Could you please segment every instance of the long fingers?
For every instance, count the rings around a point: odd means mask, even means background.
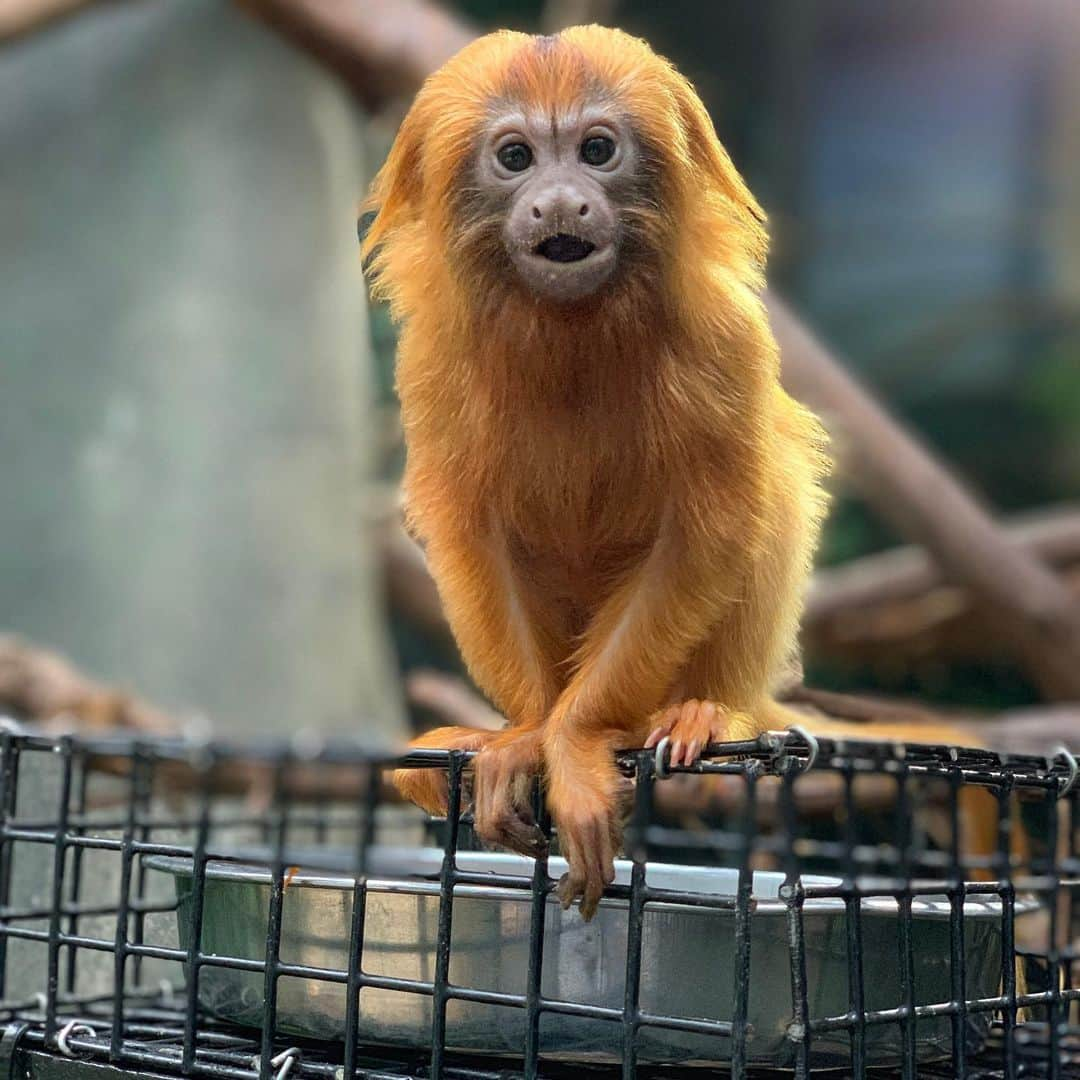
[[[522,797],[530,785],[521,783],[519,774],[521,770],[508,767],[497,751],[478,754],[474,764],[474,820],[477,833],[485,841],[507,847],[525,856],[536,857],[547,851],[547,842],[543,833],[536,824],[527,799]]]
[[[571,824],[565,823],[559,833],[569,868],[560,880],[556,891],[564,909],[580,898],[580,914],[587,922],[594,916],[604,889],[615,878],[614,859],[618,844],[618,827],[608,815],[599,814]]]
[[[644,744],[646,749],[650,749],[657,745],[662,738],[670,734],[673,728],[679,719],[681,710],[681,705],[673,705],[654,715],[655,725],[648,736]]]

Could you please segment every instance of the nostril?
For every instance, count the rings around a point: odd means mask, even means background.
[[[582,204],[579,211],[579,215],[583,217],[587,216],[589,212],[589,206],[586,204]]]
[[[534,218],[539,220],[542,216],[542,213],[539,207],[534,205],[532,209],[532,214]]]

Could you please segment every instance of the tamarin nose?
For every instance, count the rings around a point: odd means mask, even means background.
[[[590,211],[589,205],[574,189],[556,188],[541,193],[534,201],[531,212],[534,219],[555,227],[568,224],[575,218],[588,218]]]

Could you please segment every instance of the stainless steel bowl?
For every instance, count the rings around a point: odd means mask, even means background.
[[[696,1019],[732,1020],[735,955],[733,913],[664,902],[646,908],[639,1006],[649,1013]],[[431,982],[434,975],[442,852],[436,849],[375,848],[372,854],[362,960],[364,973]],[[606,898],[590,924],[550,899],[545,910],[542,993],[547,998],[621,1009],[624,998],[627,927],[627,902]],[[460,885],[455,889],[449,979],[456,986],[518,994],[525,993],[530,920],[529,893],[486,885]],[[748,1058],[752,1062],[781,1068],[793,1065],[791,969],[785,904],[777,898],[783,874],[756,871],[751,921]],[[295,873],[284,891],[281,962],[346,970],[353,881],[347,874],[320,870]],[[207,954],[261,960],[265,954],[271,876],[265,864],[211,861],[206,876],[202,948]],[[844,1015],[848,1010],[847,915],[839,899],[809,899],[803,908],[810,1019]],[[894,1009],[903,1003],[900,981],[897,904],[887,897],[862,900],[862,938],[866,1009]],[[432,998],[420,994],[368,987],[361,991],[359,1029],[364,1042],[423,1047],[431,1042]],[[926,1005],[950,1000],[948,902],[931,896],[912,903],[915,1004]],[[525,1012],[519,1008],[453,1000],[447,1005],[447,1046],[469,1052],[520,1054],[525,1037]],[[279,982],[279,1028],[298,1035],[335,1040],[344,1037],[345,989],[342,984],[285,976]],[[1000,904],[995,897],[969,897],[963,911],[968,999],[996,996],[1000,977]],[[549,1056],[577,1060],[621,1060],[621,1025],[607,1020],[544,1013],[540,1026],[540,1050]],[[198,989],[203,1006],[216,1015],[246,1025],[260,1025],[264,1009],[262,973],[203,966]],[[717,1066],[730,1060],[730,1037],[643,1027],[638,1035],[641,1061]],[[650,885],[693,893],[733,895],[738,875],[733,870],[650,864],[645,877]],[[462,870],[530,877],[534,863],[507,853],[460,853],[457,863]],[[155,857],[146,864],[174,876],[179,899],[178,934],[187,948],[192,860]],[[896,1063],[902,1043],[897,1023],[868,1025],[865,1040],[868,1063]],[[950,1018],[942,1015],[917,1021],[918,1055],[925,1061],[950,1051]],[[815,1065],[842,1065],[849,1059],[849,1036],[844,1030],[819,1033],[811,1045]],[[974,1042],[987,1033],[989,1013],[971,1015],[968,1036]],[[631,863],[619,861],[616,881],[628,885]],[[558,877],[566,864],[552,857],[549,872]],[[806,876],[805,884],[835,884],[835,879]]]

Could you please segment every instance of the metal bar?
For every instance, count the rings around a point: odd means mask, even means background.
[[[284,780],[288,759],[284,753],[274,766],[273,781],[272,808],[267,817],[267,829],[265,835],[272,838],[271,881],[265,954],[264,983],[264,1008],[260,1034],[260,1052],[258,1058],[258,1069],[260,1080],[269,1080],[273,1073],[273,1043],[276,1033],[278,983],[280,958],[280,945],[284,894],[285,850],[288,827],[287,803],[285,799]]]
[[[526,975],[526,1032],[523,1061],[524,1080],[537,1080],[539,1073],[539,1056],[545,920],[548,907],[548,850],[534,861],[530,892],[530,918],[528,963]],[[533,792],[534,815],[549,844],[551,837],[551,824],[540,783],[537,778]]]
[[[210,782],[215,762],[210,752],[198,755],[193,764],[199,776],[199,805],[192,866],[191,891],[189,895],[187,916],[188,954],[185,966],[186,980],[185,1006],[181,1069],[185,1076],[193,1071],[196,1058],[196,1044],[201,966],[200,961],[203,923],[207,857],[206,850],[210,832]]]
[[[1048,944],[1047,965],[1050,978],[1050,998],[1048,1006],[1048,1043],[1047,1080],[1061,1080],[1061,1036],[1064,1023],[1061,989],[1062,968],[1059,900],[1061,896],[1060,880],[1057,875],[1058,845],[1058,821],[1057,804],[1060,788],[1046,794],[1047,828],[1046,844],[1049,875],[1055,879],[1054,887],[1048,890],[1047,898],[1048,914]]]
[[[69,904],[65,905],[63,913],[68,916],[67,933],[73,936],[78,934],[80,915],[91,913],[83,909],[95,907],[93,904],[80,904],[84,849],[75,846],[72,851],[71,885],[69,895]],[[68,828],[72,827],[72,818],[81,818],[85,815],[88,781],[88,774],[85,758],[79,755],[79,769],[75,813],[68,816]],[[66,958],[65,986],[69,994],[74,992],[77,974],[78,949],[68,948]],[[97,913],[111,913],[113,909],[110,905],[102,912],[99,904]],[[75,827],[76,834],[81,835],[79,827]],[[12,914],[5,914],[8,919],[12,918]]]
[[[346,1002],[343,1080],[355,1080],[360,1011],[360,997],[364,980],[362,967],[367,895],[366,878],[368,866],[368,853],[375,839],[375,822],[379,775],[373,767],[369,766],[363,772],[365,795],[362,807],[362,818],[357,833],[350,927],[349,964],[346,986]]]
[[[1017,1024],[1016,988],[1016,959],[1014,929],[1015,919],[1015,890],[1011,881],[1011,813],[1012,787],[1007,778],[997,793],[997,876],[1001,882],[999,893],[1001,904],[1001,980],[1003,995],[1008,1003],[1002,1011],[1002,1061],[1005,1080],[1016,1080],[1018,1073],[1015,1033]]]
[[[637,1072],[637,1038],[645,901],[646,851],[644,829],[651,815],[654,778],[654,758],[650,753],[639,757],[632,818],[626,836],[627,853],[632,861],[630,896],[627,911],[627,941],[622,1026],[622,1080],[634,1080]]]
[[[848,987],[849,1008],[853,1021],[849,1031],[851,1048],[851,1066],[854,1080],[864,1080],[866,1072],[865,996],[862,965],[862,943],[861,900],[852,853],[856,845],[857,810],[854,795],[854,773],[846,767],[842,770],[844,789],[844,840],[846,852],[842,889],[846,916],[845,923],[847,943]]]
[[[109,1048],[109,1060],[117,1064],[121,1057],[125,1008],[126,968],[128,953],[128,918],[130,907],[131,878],[134,853],[132,847],[135,834],[135,824],[140,776],[146,760],[145,753],[140,744],[132,744],[127,807],[128,812],[121,844],[121,868],[114,949],[114,965],[113,1008]]]
[[[949,926],[951,995],[955,1010],[951,1014],[952,1043],[951,1047],[953,1072],[958,1079],[967,1076],[966,1026],[967,1022],[965,952],[963,910],[966,895],[962,859],[959,810],[959,794],[962,778],[958,769],[949,776],[950,882],[946,893],[950,905]]]
[[[786,851],[784,864],[785,882],[781,894],[787,908],[786,916],[791,977],[792,1007],[792,1020],[789,1030],[789,1037],[795,1044],[795,1062],[794,1073],[796,1080],[806,1080],[809,1076],[812,1039],[807,988],[807,973],[803,909],[805,894],[798,859],[792,846]],[[793,758],[782,761],[781,811],[785,834],[792,842],[799,833],[793,787],[800,768]]]
[[[6,907],[10,901],[11,876],[14,858],[13,844],[7,834],[7,822],[15,814],[19,751],[10,731],[0,728],[0,904]],[[6,996],[8,938],[6,934],[0,934],[0,997]]]
[[[150,831],[145,822],[147,816],[154,776],[155,759],[152,755],[148,755],[146,766],[136,787],[135,798],[136,836],[132,839],[139,844],[149,842]],[[145,915],[143,908],[146,884],[146,869],[141,857],[135,865],[133,861],[133,871],[135,878],[135,902],[129,896],[129,906],[133,920],[130,943],[137,946],[142,944],[144,939]],[[138,984],[141,980],[143,957],[135,953],[132,958],[132,977]]]
[[[756,782],[762,766],[757,762],[747,762],[744,774],[744,805],[740,838],[735,916],[735,964],[733,986],[733,1011],[732,1022],[733,1034],[731,1066],[733,1080],[744,1080],[746,1073],[747,1033],[751,969],[750,938],[750,919],[753,884],[751,859],[756,828]]]
[[[915,1014],[913,929],[912,920],[912,892],[906,889],[898,898],[898,942],[902,1016],[900,1022],[902,1080],[917,1080],[917,1022]],[[902,767],[897,773],[897,799],[895,820],[898,840],[899,870],[902,879],[910,874],[910,850],[912,841],[911,818],[912,813],[908,771]]]
[[[440,877],[441,889],[439,905],[435,963],[431,1044],[431,1080],[442,1080],[445,1067],[446,1035],[446,1009],[448,994],[453,905],[457,848],[462,795],[462,774],[466,759],[464,752],[454,751],[450,753],[448,779],[448,810],[443,860]]]
[[[70,737],[63,737],[60,741],[61,776],[58,800],[56,838],[53,848],[52,875],[50,892],[51,906],[48,930],[47,962],[46,969],[45,1036],[47,1043],[54,1038],[57,1028],[57,997],[59,986],[59,968],[61,921],[61,909],[64,893],[64,876],[66,857],[66,849],[63,838],[66,833],[66,820],[70,807],[72,780],[72,747]]]

